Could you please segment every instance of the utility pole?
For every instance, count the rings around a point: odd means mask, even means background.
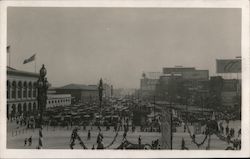
[[[170,115],[171,120],[170,124],[171,126],[171,130],[170,128],[171,134],[171,142],[170,145],[171,143],[170,147],[171,151],[172,150],[173,136],[173,121],[172,117],[173,119],[172,110],[172,95],[170,95],[170,113],[171,117]]]
[[[99,92],[99,97],[100,111],[99,120],[99,124],[100,126],[102,111],[102,104],[103,90],[103,86],[102,77],[99,82],[98,90]]]
[[[154,96],[154,123],[155,121],[155,94]]]
[[[171,123],[170,121],[171,130],[170,128],[171,134],[171,139],[170,148],[172,151],[173,139],[173,119],[172,108],[172,104],[173,90],[170,90],[170,113]],[[171,74],[170,80],[171,82],[169,83],[173,84],[173,74]],[[175,89],[174,87],[173,89]]]

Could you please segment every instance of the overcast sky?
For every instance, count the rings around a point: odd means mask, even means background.
[[[52,86],[62,86],[70,83],[87,84],[96,84],[101,77],[115,86],[113,87],[139,88],[139,80],[143,72],[152,71],[161,72],[163,67],[172,67],[176,65],[180,65],[200,69],[208,69],[211,76],[215,74],[215,60],[221,58],[233,58],[240,55],[241,49],[241,9],[167,9],[153,8],[149,9],[109,8],[40,8],[8,8],[8,22],[7,27],[8,45],[11,45],[11,66],[17,69],[34,72],[34,63],[22,64],[25,59],[36,53],[37,70],[39,70],[42,64],[45,64],[48,74],[48,79]]]

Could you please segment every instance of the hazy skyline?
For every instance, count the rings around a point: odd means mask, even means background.
[[[172,67],[179,65],[201,69],[209,69],[209,75],[215,75],[215,63],[216,59],[225,58],[233,58],[240,55],[241,49],[241,9],[202,9],[138,8],[58,8],[21,8],[8,7],[7,28],[8,45],[11,45],[11,66],[17,69],[28,71],[34,71],[34,63],[22,65],[24,60],[36,53],[37,73],[43,63],[45,64],[48,73],[47,77],[52,86],[60,86],[72,83],[85,84],[97,84],[101,77],[114,85],[114,87],[139,88],[139,81],[143,71],[150,71],[161,72],[163,67]]]

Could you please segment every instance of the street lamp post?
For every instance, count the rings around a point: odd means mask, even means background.
[[[98,90],[99,92],[99,98],[100,110],[100,114],[99,117],[100,115],[99,119],[99,123],[100,125],[102,110],[102,104],[103,90],[103,86],[102,77],[99,82]]]
[[[43,138],[42,132],[43,116],[43,112],[46,107],[47,97],[47,92],[49,85],[49,84],[46,77],[45,77],[47,73],[46,69],[45,68],[43,63],[41,70],[40,68],[40,73],[39,78],[37,82],[38,96],[37,95],[38,106],[40,114],[40,118],[39,123],[40,121],[39,125],[40,126],[39,135],[39,143],[38,148],[41,149],[43,145],[42,142],[42,136]]]

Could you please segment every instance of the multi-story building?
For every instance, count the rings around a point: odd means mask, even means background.
[[[239,105],[240,101],[241,93],[241,80],[233,79],[224,79],[223,82],[223,86],[221,94],[222,104],[224,106],[230,107],[234,107],[235,105]]]
[[[58,106],[67,106],[71,105],[71,95],[69,94],[48,94],[47,97],[47,101],[46,108],[52,108]]]
[[[33,113],[38,110],[37,97],[37,92],[36,83],[38,79],[39,75],[39,74],[35,73],[17,70],[13,68],[9,67],[7,67],[7,118],[13,117],[24,114],[24,115]]]
[[[156,87],[157,83],[158,85],[159,79],[162,74],[161,72],[147,72],[142,74],[142,79],[140,81],[140,95],[143,99],[150,98],[153,96],[154,96],[155,91]]]
[[[36,84],[40,74],[36,73],[18,70],[15,69],[10,67],[7,67],[7,118],[14,117],[22,115],[26,116],[31,115],[38,113],[39,107],[38,109],[37,96],[37,89]],[[71,95],[69,94],[53,94],[49,89],[47,96],[47,101],[46,108],[57,106],[66,106],[71,104]]]
[[[198,94],[200,97],[202,93],[202,97],[203,96],[208,94],[209,70],[196,70],[196,68],[192,67],[165,67],[167,68],[163,68],[163,73],[159,81],[156,92],[160,95],[165,98],[171,94],[170,90],[171,91],[175,94],[176,98],[180,98],[180,96],[182,96],[186,98],[188,97],[191,105],[192,104],[197,103],[197,98],[196,100]]]

